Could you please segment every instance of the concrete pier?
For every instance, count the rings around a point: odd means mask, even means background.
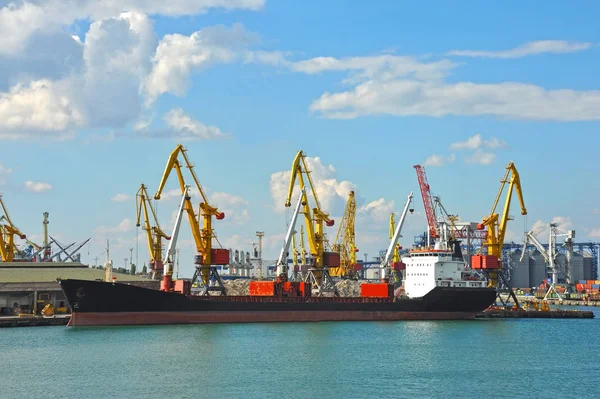
[[[46,317],[44,316],[37,316],[30,315],[26,316],[0,316],[0,327],[20,327],[43,326],[65,325],[69,322],[71,315],[58,315]]]

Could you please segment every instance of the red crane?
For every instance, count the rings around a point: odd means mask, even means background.
[[[428,183],[424,167],[420,165],[413,165],[416,171],[421,192],[428,223],[430,236],[433,238],[438,238],[437,227],[437,222],[435,213],[433,203],[432,197],[430,191],[430,187]]]

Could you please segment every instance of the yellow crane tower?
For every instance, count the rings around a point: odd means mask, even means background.
[[[162,239],[169,240],[172,238],[164,233],[159,224],[155,210],[151,202],[151,198],[148,194],[146,186],[142,183],[136,194],[137,221],[136,226],[140,228],[142,212],[144,216],[144,224],[143,229],[146,233],[150,259],[150,267],[153,279],[161,279],[164,269],[162,251]],[[152,216],[153,226],[151,224],[150,214]]]
[[[178,158],[180,154],[186,166],[189,170],[198,191],[202,198],[197,215],[195,212],[190,198],[185,199],[185,207],[197,252],[195,257],[196,271],[192,280],[193,285],[197,280],[207,296],[209,291],[218,291],[224,295],[225,291],[222,282],[214,265],[224,265],[229,264],[229,251],[225,249],[213,248],[212,240],[215,236],[212,225],[213,216],[218,220],[224,219],[225,214],[209,204],[208,199],[204,192],[194,171],[193,166],[186,154],[187,150],[180,143],[171,154],[168,160],[160,184],[153,199],[159,200],[165,185],[172,170],[175,169],[178,179],[182,195],[187,191],[186,185]],[[201,215],[203,220],[203,227],[200,228],[198,216]]]
[[[311,255],[313,259],[313,263],[309,269],[305,281],[311,283],[318,296],[326,292],[333,292],[337,294],[336,290],[328,270],[329,267],[340,267],[340,261],[339,254],[334,252],[328,252],[324,251],[324,224],[330,227],[334,225],[334,220],[329,218],[329,215],[322,210],[305,158],[305,155],[301,149],[297,154],[292,164],[289,186],[285,204],[286,208],[291,206],[291,201],[295,186],[296,180],[299,182],[300,189],[304,190],[302,194],[302,202],[308,241]],[[315,205],[311,210],[305,188],[305,184],[303,175],[306,175]]]
[[[358,250],[355,243],[355,231],[356,201],[354,191],[351,191],[348,198],[343,216],[336,237],[335,242],[333,246],[333,250],[340,253],[340,267],[334,268],[330,268],[330,274],[333,276],[356,278],[357,262],[357,258],[356,254]]]
[[[513,162],[510,162],[506,167],[506,173],[501,181],[501,185],[494,202],[489,216],[483,219],[483,223],[478,226],[481,230],[487,228],[487,237],[484,244],[487,248],[487,256],[481,255],[474,255],[472,259],[472,268],[484,270],[487,274],[489,279],[488,284],[489,287],[498,287],[499,279],[501,279],[507,284],[502,274],[502,250],[506,232],[507,222],[512,219],[509,215],[513,189],[515,189],[519,199],[522,215],[527,215],[527,210],[524,203],[521,184],[519,174]],[[501,218],[497,212],[496,214],[496,209],[505,187],[508,182],[508,189]],[[511,289],[510,293],[513,298],[515,304],[518,308],[518,302]]]
[[[296,232],[294,231],[292,235],[291,243],[292,251],[292,264],[293,268],[291,277],[291,281],[301,281],[300,266],[300,252],[298,249],[296,241]]]
[[[4,203],[2,199],[2,195],[0,195],[0,206],[4,214],[0,219],[6,223],[0,226],[0,257],[3,262],[12,262],[14,259],[14,255],[16,250],[15,241],[15,236],[17,236],[21,239],[26,239],[26,235],[21,232],[14,224],[11,219]]]

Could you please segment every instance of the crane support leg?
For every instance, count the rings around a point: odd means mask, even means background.
[[[521,306],[509,282],[505,277],[501,269],[499,270],[486,270],[487,277],[489,282],[494,281],[498,282],[499,279],[507,289],[508,288],[509,292],[509,296],[513,301],[513,307],[521,310]],[[504,308],[508,306],[507,302],[501,296],[500,288],[499,288],[502,284],[496,284],[495,286],[497,290],[496,304],[498,300]]]
[[[222,295],[226,295],[226,291],[222,281],[217,270],[216,266],[201,266],[197,267],[191,283],[193,287],[194,282],[198,282],[201,289],[200,295],[210,295],[210,292],[218,292]],[[209,276],[205,279],[204,275]]]
[[[311,284],[313,296],[324,296],[325,293],[333,293],[334,296],[338,297],[339,293],[336,286],[331,277],[327,268],[310,268],[304,279],[304,282]]]

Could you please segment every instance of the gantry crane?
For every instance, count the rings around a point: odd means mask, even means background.
[[[333,276],[346,277],[355,279],[357,274],[357,255],[358,249],[355,243],[355,231],[356,201],[354,191],[351,191],[348,198],[343,216],[337,233],[333,250],[340,253],[340,267],[330,269],[330,274]]]
[[[288,261],[289,249],[291,244],[293,240],[293,236],[295,232],[295,227],[298,216],[300,212],[300,208],[302,204],[305,193],[305,189],[302,189],[300,194],[298,198],[297,204],[294,211],[286,233],[279,257],[276,264],[276,276],[278,282],[288,282]]]
[[[558,284],[558,278],[559,268],[558,263],[557,238],[559,236],[566,236],[565,243],[563,244],[566,248],[566,255],[567,263],[565,266],[567,284],[571,284],[571,280],[569,274],[572,262],[573,250],[573,240],[575,237],[575,230],[568,230],[564,235],[558,232],[558,223],[549,223],[549,238],[547,251],[532,231],[527,231],[524,235],[524,241],[520,261],[522,261],[524,257],[528,243],[532,243],[544,258],[552,275],[552,281],[543,299],[545,301],[551,293],[555,293],[561,301],[563,298],[556,288],[556,284]]]
[[[307,274],[307,251],[305,245],[304,230],[304,226],[300,224],[300,276],[302,281],[306,280]]]
[[[143,230],[146,230],[148,248],[150,257],[150,268],[153,280],[162,278],[164,267],[162,256],[162,239],[170,240],[171,237],[164,233],[159,224],[155,210],[151,202],[151,198],[147,192],[147,187],[142,183],[136,195],[137,220],[136,225],[138,228],[141,224],[141,217],[143,212],[144,218],[144,225]],[[150,214],[152,217],[153,225],[151,225]]]
[[[518,301],[509,284],[504,277],[502,273],[502,252],[506,231],[508,221],[512,219],[509,215],[513,189],[515,189],[519,199],[522,215],[527,215],[527,210],[524,203],[521,184],[519,174],[513,162],[510,162],[506,167],[506,173],[501,181],[501,185],[493,204],[491,211],[488,217],[484,218],[482,223],[478,227],[480,230],[487,229],[488,234],[484,244],[487,248],[487,255],[473,255],[471,264],[473,269],[477,269],[484,270],[488,276],[488,287],[499,288],[499,278],[508,286],[510,294],[514,301],[515,306],[519,307]],[[496,209],[505,187],[508,182],[508,189],[501,218],[497,212],[496,214]]]
[[[413,198],[413,191],[408,196],[399,221],[392,232],[387,250],[384,257],[381,262],[382,275],[382,279],[388,279],[392,274],[392,270],[400,271],[403,267],[402,263],[398,260],[397,263],[392,263],[397,245],[398,241],[401,236],[402,229],[406,219],[408,212],[412,213],[415,210],[409,208]]]
[[[398,265],[401,260],[400,254],[401,246],[399,243],[396,243],[393,250],[392,261],[392,265]],[[395,215],[393,212],[390,214],[389,227],[389,234],[388,238],[391,240],[394,236],[395,230]],[[395,283],[399,281],[398,275],[395,269],[393,269],[393,282]]]
[[[181,199],[180,205],[178,209],[171,237],[164,259],[163,263],[165,267],[162,285],[161,289],[165,291],[173,291],[173,280],[172,278],[176,253],[176,247],[182,218],[185,207],[186,200],[190,200],[189,187],[187,185]]]
[[[178,158],[180,154],[186,166],[189,170],[198,191],[202,198],[197,215],[189,197],[185,200],[185,207],[197,252],[195,257],[196,270],[191,284],[198,282],[204,294],[208,295],[209,291],[217,291],[224,295],[225,290],[215,265],[224,265],[229,264],[230,257],[228,249],[213,248],[212,241],[215,236],[212,226],[212,217],[221,220],[225,218],[225,214],[209,204],[208,199],[204,192],[194,171],[193,166],[186,154],[187,150],[180,143],[170,155],[157,191],[154,197],[157,201],[161,198],[161,194],[172,170],[176,171],[182,195],[186,193],[186,185]],[[204,227],[200,228],[198,215],[202,216]]]
[[[292,236],[292,250],[293,254],[292,261],[293,259],[294,270],[291,277],[291,281],[299,282],[304,280],[306,273],[306,251],[304,243],[304,226],[300,224],[300,249],[297,248],[296,231]]]
[[[442,203],[439,196],[432,196],[424,166],[418,165],[414,165],[417,175],[424,206],[426,213],[428,225],[428,235],[435,240],[436,246],[440,249],[447,249],[454,238],[454,234],[456,231],[456,227],[454,224],[459,218],[455,215],[449,215]],[[429,246],[429,239],[426,244]]]
[[[16,249],[15,242],[15,236],[17,236],[21,239],[26,239],[26,235],[19,230],[12,221],[9,215],[0,193],[0,205],[4,214],[1,220],[5,222],[3,225],[0,225],[0,250],[1,260],[4,262],[11,262],[14,260],[14,256]]]
[[[307,238],[312,258],[312,264],[308,271],[305,281],[311,284],[313,289],[317,295],[321,295],[326,292],[334,292],[337,296],[337,291],[329,273],[329,267],[340,267],[340,261],[339,254],[332,252],[328,252],[324,251],[324,224],[329,227],[334,226],[334,220],[329,218],[329,215],[322,210],[307,164],[304,153],[301,149],[297,154],[292,164],[289,186],[285,204],[286,207],[290,207],[296,181],[298,181],[301,190],[305,190],[305,184],[303,175],[306,175],[315,205],[312,209],[310,208],[306,192],[302,192],[303,211],[307,233]]]
[[[417,175],[419,184],[427,219],[429,236],[434,239],[439,237],[439,234],[436,216],[433,201],[431,194],[430,189],[424,167],[420,165],[414,165]],[[426,244],[429,245],[429,242]]]

